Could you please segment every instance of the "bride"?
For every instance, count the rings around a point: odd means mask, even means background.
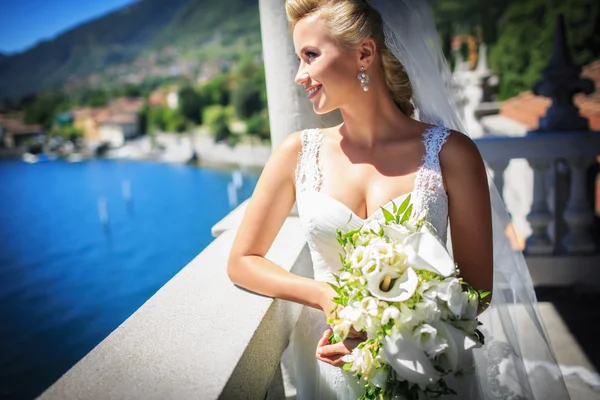
[[[341,343],[330,344],[326,320],[334,308],[333,274],[340,268],[336,228],[356,229],[368,220],[382,218],[381,208],[390,208],[410,194],[416,213],[424,213],[447,245],[465,280],[477,289],[494,292],[491,307],[480,315],[488,343],[475,354],[475,369],[452,380],[459,399],[474,398],[522,399],[543,397],[558,399],[569,398],[558,369],[537,367],[556,364],[535,304],[535,295],[521,254],[510,249],[504,232],[509,220],[493,186],[489,186],[484,164],[475,144],[464,132],[440,72],[447,75],[447,66],[441,61],[435,28],[425,1],[407,0],[287,0],[285,5],[299,62],[296,83],[302,86],[316,113],[323,114],[339,108],[344,123],[325,129],[309,129],[291,134],[275,149],[261,175],[235,239],[228,262],[228,273],[233,283],[257,293],[305,305],[290,341],[298,399],[358,399],[361,389],[341,367],[345,356],[365,338],[359,331]],[[293,275],[264,257],[295,202],[314,266],[314,279]]]

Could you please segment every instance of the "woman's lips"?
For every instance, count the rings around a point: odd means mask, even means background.
[[[309,90],[308,91],[308,99],[311,99],[315,97],[319,92],[322,86],[320,85],[318,86],[313,87]]]

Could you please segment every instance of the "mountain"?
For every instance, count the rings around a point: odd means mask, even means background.
[[[183,60],[192,65],[209,60],[230,59],[249,51],[254,54],[260,53],[260,30],[257,0],[143,0],[66,31],[54,39],[44,41],[24,52],[8,56],[0,56],[0,98],[15,97],[62,85],[66,82],[114,82],[114,77],[129,75],[139,80],[161,66],[171,70]]]

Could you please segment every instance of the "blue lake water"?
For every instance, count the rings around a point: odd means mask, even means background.
[[[30,164],[19,161],[0,161],[0,398],[27,399],[37,396],[101,341],[212,241],[210,228],[230,211],[226,186],[232,179],[231,172],[157,163],[95,160],[81,163],[53,162]],[[257,174],[244,174],[244,183],[239,193],[239,202],[250,196],[258,178]],[[108,224],[102,225],[98,202],[105,204]],[[128,190],[132,201],[127,201]]]

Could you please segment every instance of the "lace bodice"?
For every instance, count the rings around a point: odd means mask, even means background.
[[[365,219],[358,216],[344,204],[321,191],[323,184],[323,177],[320,160],[320,148],[323,135],[318,129],[310,129],[302,132],[302,150],[299,154],[296,172],[296,196],[299,218],[307,239],[313,263],[315,279],[334,282],[332,274],[339,270],[339,244],[336,239],[336,228],[346,230],[355,229],[373,218],[382,218],[382,213],[380,208]],[[448,221],[448,199],[444,189],[439,159],[439,153],[450,132],[446,127],[432,127],[424,133],[425,154],[421,165],[416,173],[414,188],[411,194],[414,215],[423,215],[437,230],[442,240],[446,241]],[[408,193],[393,200],[397,204],[405,199]],[[391,201],[381,207],[391,208]]]

